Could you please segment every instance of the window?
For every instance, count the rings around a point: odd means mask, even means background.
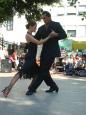
[[[2,23],[0,23],[0,28],[2,28]]]
[[[13,30],[13,18],[11,18],[11,19],[7,21],[6,29],[9,31]]]
[[[72,15],[70,16],[75,15],[76,15],[76,13],[67,13],[67,15]]]
[[[57,14],[57,16],[64,16],[64,14]]]
[[[69,37],[76,37],[76,30],[67,30],[67,33]]]

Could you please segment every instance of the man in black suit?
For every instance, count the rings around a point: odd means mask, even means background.
[[[60,57],[60,50],[59,46],[58,41],[59,40],[63,39],[67,37],[66,33],[62,27],[59,22],[52,21],[51,16],[51,15],[48,11],[44,11],[42,14],[42,18],[44,22],[44,23],[45,24],[40,27],[39,28],[35,36],[35,38],[39,39],[42,38],[42,39],[46,38],[49,34],[49,33],[53,31],[54,33],[54,37],[53,39],[49,39],[46,43],[43,44],[43,46],[40,58],[40,67],[39,72],[34,82],[30,87],[28,91],[27,90],[26,95],[32,95],[36,90],[42,82],[44,80],[47,85],[50,86],[49,90],[47,90],[45,91],[49,93],[54,91],[58,92],[59,87],[56,84],[51,77],[50,72],[49,74],[50,67],[51,69],[52,64],[54,61],[55,57]]]

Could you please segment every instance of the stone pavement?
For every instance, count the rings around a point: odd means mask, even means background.
[[[48,94],[43,91],[48,88],[43,81],[41,85],[38,89],[36,94],[35,94],[31,96],[26,96],[25,93],[27,89],[28,85],[30,82],[30,80],[26,80],[22,79],[17,82],[13,88],[8,98],[4,98],[1,92],[2,89],[10,82],[11,78],[11,76],[15,73],[11,73],[10,75],[7,73],[5,73],[2,78],[1,74],[0,77],[0,115],[86,115],[86,78],[79,78],[77,77],[73,78],[69,76],[67,77],[62,76],[64,75],[56,74],[52,75],[53,78],[58,85],[60,89],[58,94],[56,93],[52,93]]]

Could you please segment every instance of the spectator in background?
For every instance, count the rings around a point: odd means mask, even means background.
[[[86,55],[82,55],[81,59],[76,63],[75,68],[75,75],[82,76],[82,77],[86,77]]]
[[[15,49],[11,49],[11,54],[9,56],[10,61],[11,59],[12,65],[12,69],[15,70],[17,57],[17,54]]]
[[[2,51],[2,47],[0,47],[0,60],[5,59],[5,55],[3,49]]]
[[[65,69],[66,75],[73,75],[74,73],[74,66],[75,62],[74,64],[74,58],[72,54],[70,56],[66,61],[65,65]]]

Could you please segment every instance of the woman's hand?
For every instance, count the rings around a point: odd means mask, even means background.
[[[59,34],[54,31],[52,31],[49,35],[49,37],[53,38],[51,37],[57,37],[58,35]]]

